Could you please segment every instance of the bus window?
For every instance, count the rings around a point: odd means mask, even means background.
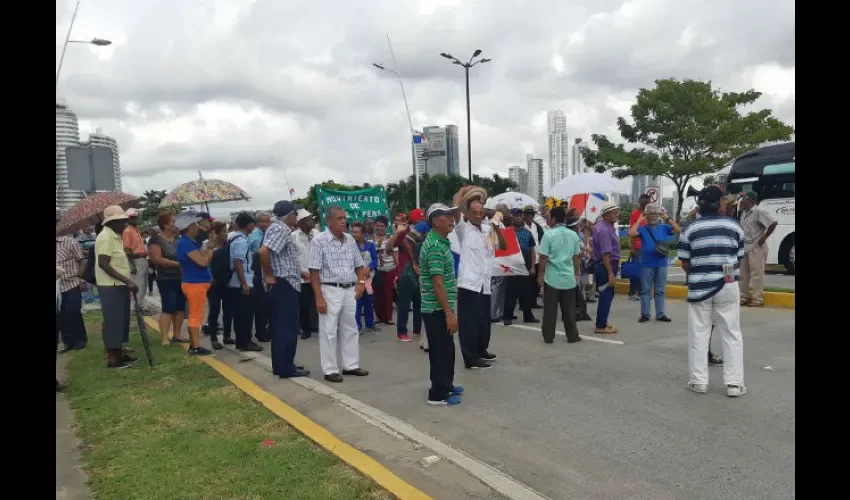
[[[760,195],[761,199],[795,198],[795,182],[793,181],[771,180],[770,177],[763,177],[761,184],[761,191]]]

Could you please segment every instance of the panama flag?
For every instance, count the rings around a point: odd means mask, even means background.
[[[501,231],[507,243],[507,248],[504,250],[496,249],[493,273],[492,277],[519,276],[528,276],[528,271],[526,268],[516,235],[513,228],[503,228]]]
[[[587,193],[582,194],[577,194],[572,197],[569,204],[569,208],[571,209],[575,208],[584,218],[591,222],[595,222],[601,213],[602,208],[605,202],[605,198],[603,194],[595,193],[591,194]]]

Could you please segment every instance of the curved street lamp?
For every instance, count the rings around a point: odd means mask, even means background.
[[[484,58],[477,60],[473,60],[482,53],[482,49],[476,49],[468,61],[464,63],[453,56],[449,53],[440,53],[441,56],[451,61],[455,65],[459,65],[463,67],[465,71],[466,97],[467,121],[468,164],[468,174],[470,182],[472,181],[471,141],[471,124],[470,101],[469,78],[469,69],[474,66],[480,63],[486,63],[492,60],[488,58]]]
[[[70,37],[80,4],[80,0],[78,0],[75,7],[63,47],[59,63],[56,74],[56,85],[57,91],[61,71],[66,51],[69,43],[78,43],[89,44],[97,46],[106,46],[111,45],[112,42],[108,40],[99,38],[93,38],[90,40],[71,40]]]

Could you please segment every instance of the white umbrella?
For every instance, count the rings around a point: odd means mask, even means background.
[[[617,187],[613,179],[609,176],[605,174],[595,173],[584,173],[566,177],[550,188],[546,194],[550,197],[554,197],[560,199],[566,199],[576,194],[591,193],[604,193],[617,191]]]
[[[539,210],[540,205],[535,199],[530,196],[520,192],[510,192],[510,191],[495,196],[489,197],[485,204],[485,208],[491,209],[495,209],[498,204],[503,204],[507,205],[509,209],[517,208],[521,209],[528,205],[533,205],[535,210]]]

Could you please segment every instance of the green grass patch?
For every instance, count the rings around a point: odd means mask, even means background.
[[[375,483],[302,436],[282,420],[236,388],[205,363],[188,357],[183,347],[162,347],[153,339],[156,367],[147,366],[140,337],[134,327],[130,345],[137,350],[141,359],[133,368],[107,372],[100,335],[101,317],[98,311],[85,316],[90,341],[88,349],[74,352],[68,366],[70,385],[67,394],[74,409],[78,436],[84,443],[83,457],[91,488],[98,499],[235,499],[243,500],[285,498],[304,500],[349,499],[389,499],[393,497]],[[275,441],[274,447],[262,447],[263,440]]]

